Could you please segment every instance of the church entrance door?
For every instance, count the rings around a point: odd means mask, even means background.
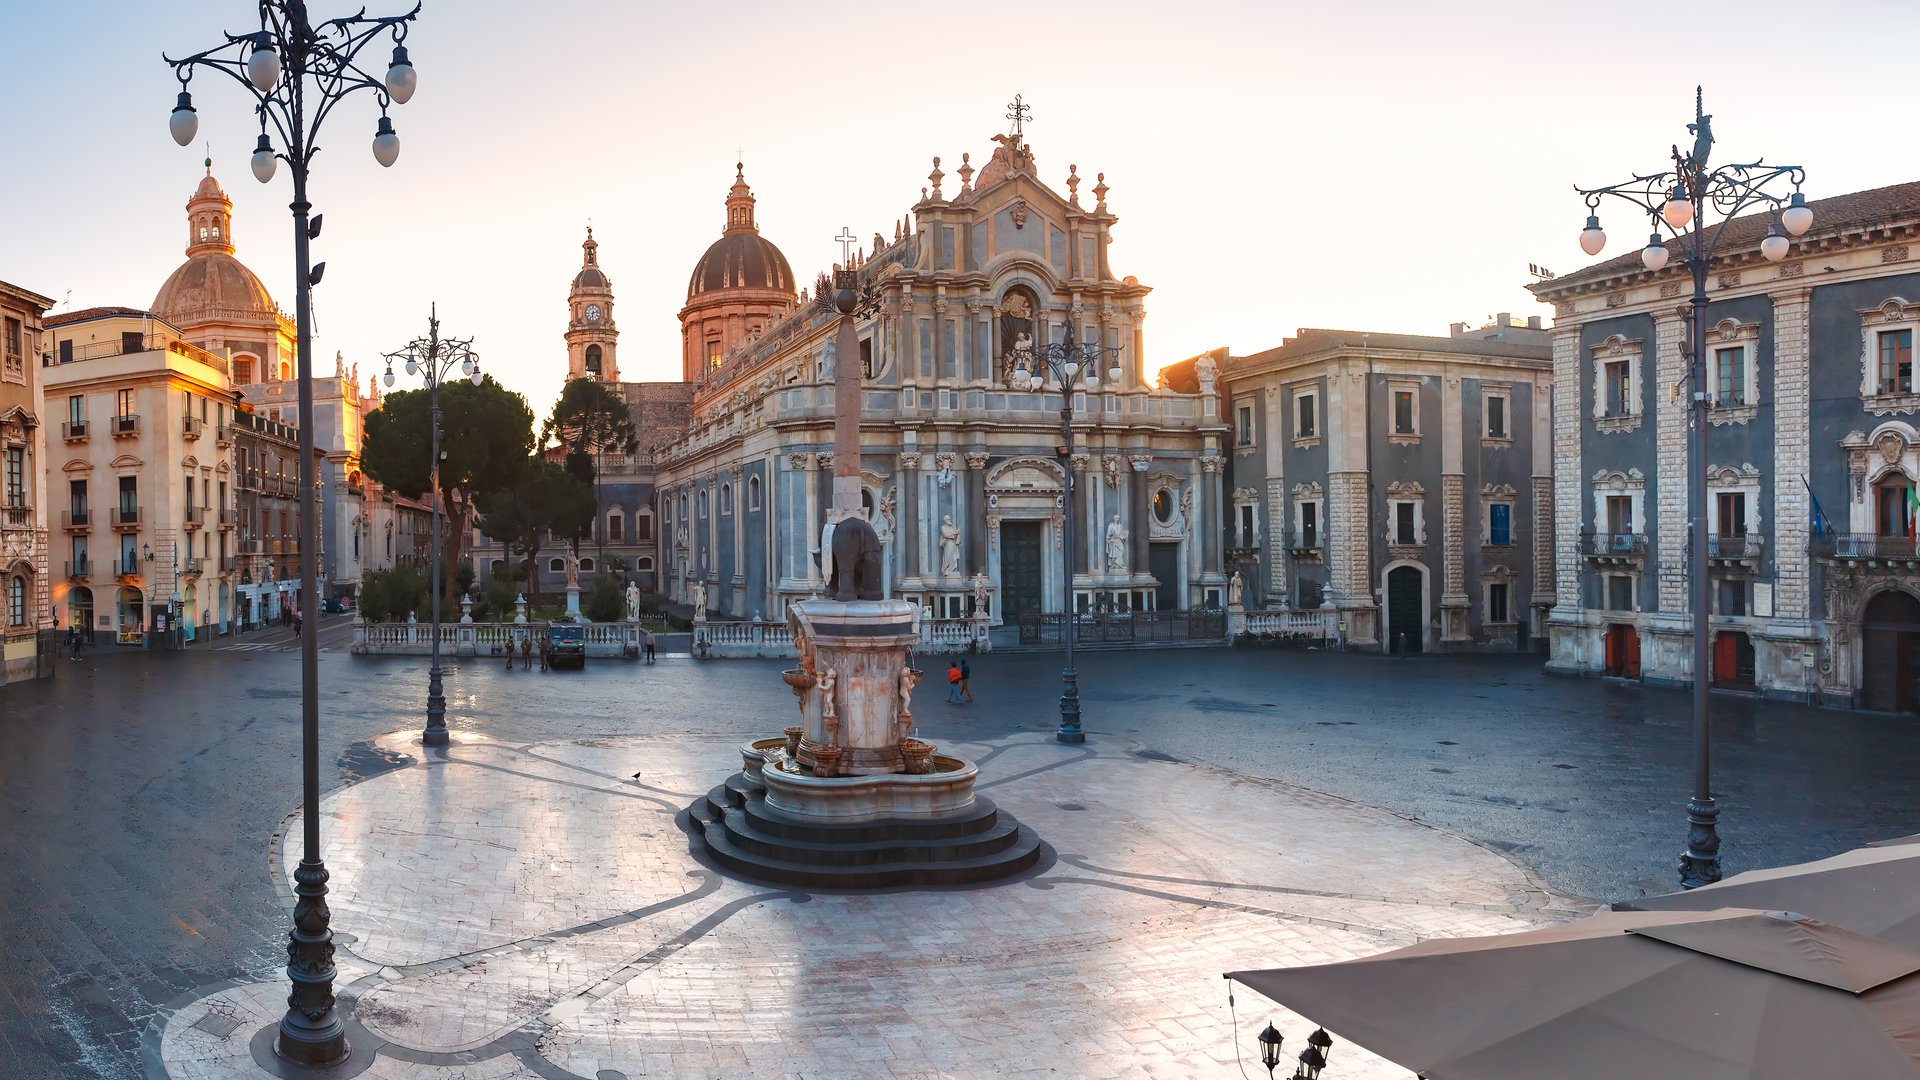
[[[1916,642],[1920,642],[1920,601],[1902,592],[1887,591],[1875,596],[1867,605],[1863,618],[1862,665],[1862,704],[1865,709],[1894,712],[1914,712],[1916,707]]]
[[[1027,613],[1040,613],[1043,609],[1042,584],[1043,523],[1036,521],[1006,521],[1001,524],[1000,559],[1000,577],[1003,609],[1002,620],[1012,624]]]
[[[1183,610],[1185,606],[1180,600],[1179,546],[1177,542],[1154,542],[1149,544],[1149,572],[1158,580],[1155,601],[1157,611]]]
[[[1423,600],[1424,576],[1418,568],[1411,566],[1400,566],[1389,571],[1387,575],[1387,640],[1389,652],[1406,654],[1423,652],[1424,640]]]

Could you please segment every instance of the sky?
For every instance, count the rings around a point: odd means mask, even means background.
[[[1475,0],[1031,3],[1008,8],[839,3],[427,0],[406,44],[421,75],[417,95],[392,113],[403,147],[395,167],[382,170],[368,150],[379,113],[367,93],[343,101],[322,130],[309,193],[326,226],[312,256],[329,267],[315,294],[317,371],[338,351],[366,377],[425,328],[436,303],[445,334],[473,338],[485,368],[545,414],[564,380],[566,296],[589,220],[614,287],[623,379],[675,379],[681,370],[677,315],[693,264],[720,232],[735,160],[744,160],[760,225],[805,284],[837,257],[839,229],[891,237],[940,155],[951,195],[963,151],[983,165],[1015,93],[1033,108],[1027,133],[1042,179],[1063,193],[1069,164],[1111,185],[1113,271],[1147,284],[1146,370],[1214,348],[1250,354],[1308,326],[1436,334],[1501,313],[1550,315],[1525,293],[1531,263],[1565,274],[1586,263],[1575,242],[1586,213],[1574,190],[1664,169],[1704,82],[1720,161],[1764,159],[1806,166],[1810,198],[1920,179],[1920,146],[1902,133],[1917,93],[1893,43],[1920,41],[1920,5],[1907,0],[1759,1],[1682,10],[1669,3]],[[18,108],[0,199],[11,212],[0,246],[0,277],[71,306],[145,306],[184,256],[185,206],[209,150],[175,145],[165,124],[178,88],[160,53],[184,54],[258,26],[252,0],[0,0],[10,48],[0,88]],[[234,202],[236,252],[288,311],[294,304],[288,170],[263,187],[246,168],[257,129],[241,87],[203,74],[192,87],[216,175]],[[1645,225],[1615,211],[1607,257],[1638,248]],[[309,0],[315,18],[351,14],[361,1]],[[402,11],[402,0],[366,0],[373,15]]]

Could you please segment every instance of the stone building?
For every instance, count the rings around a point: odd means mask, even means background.
[[[174,327],[151,313],[127,308],[94,308],[47,318],[44,325],[52,344],[51,362],[42,369],[43,394],[60,422],[60,446],[47,446],[45,481],[62,507],[59,541],[65,574],[51,589],[51,601],[75,625],[86,626],[126,646],[163,643],[177,622],[180,639],[188,642],[226,627],[234,611],[234,479],[228,454],[233,442],[233,395],[227,359],[193,345]]]
[[[48,502],[44,495],[43,467],[48,443],[41,380],[43,312],[53,303],[49,298],[0,281],[0,591],[5,613],[0,616],[0,685],[35,678],[42,669],[36,661],[38,633],[53,627],[55,610],[50,601],[50,557],[48,547]]]
[[[833,376],[838,364],[858,363],[864,375],[861,476],[866,512],[882,539],[885,590],[947,618],[965,615],[983,598],[994,625],[1061,608],[1067,587],[1077,608],[1177,609],[1221,605],[1225,583],[1219,546],[1224,435],[1211,374],[1192,394],[1149,386],[1142,328],[1147,287],[1111,271],[1107,251],[1114,223],[1103,175],[1083,202],[1077,166],[1061,168],[1065,194],[1045,184],[1018,122],[978,170],[962,154],[955,191],[937,158],[909,218],[873,234],[872,248],[849,259],[875,304],[858,319],[858,355],[836,356],[833,316],[799,289],[784,254],[759,233],[755,201],[740,169],[727,196],[722,236],[696,264],[682,313],[683,365],[694,386],[690,431],[662,449],[657,484],[667,594],[726,616],[781,618],[787,604],[822,587],[819,539],[831,501]],[[1117,357],[1123,376],[1076,395],[1075,453],[1061,452],[1058,394],[1014,386],[1009,355],[1018,345],[1069,341],[1101,346]],[[1154,514],[1157,498],[1186,508],[1173,518]],[[1062,543],[1066,513],[1078,530],[1072,551]]]
[[[1707,391],[1714,400],[1707,437],[1711,681],[1714,685],[1886,710],[1914,710],[1920,627],[1920,551],[1914,543],[1914,486],[1920,470],[1920,389],[1915,386],[1912,347],[1920,326],[1920,264],[1911,255],[1920,231],[1920,183],[1907,183],[1813,202],[1814,225],[1777,264],[1761,257],[1764,214],[1727,223],[1709,284]],[[1549,670],[1685,685],[1693,680],[1688,558],[1689,514],[1686,319],[1691,283],[1682,259],[1649,273],[1637,251],[1533,286],[1536,295],[1556,306],[1552,361],[1564,405],[1555,415],[1556,570]]]
[[[235,503],[233,515],[235,537],[233,623],[237,630],[273,623],[297,601],[300,577],[299,544],[298,429],[242,406],[232,417]]]
[[[1229,509],[1220,524],[1246,583],[1246,607],[1311,609],[1330,604],[1342,612],[1350,644],[1392,651],[1524,648],[1540,633],[1552,563],[1551,439],[1552,389],[1547,336],[1536,318],[1521,326],[1504,314],[1480,331],[1456,324],[1448,337],[1303,328],[1277,348],[1246,356],[1215,354],[1232,441]]]

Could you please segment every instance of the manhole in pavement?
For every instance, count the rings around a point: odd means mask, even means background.
[[[414,760],[406,755],[379,747],[368,742],[360,742],[352,745],[339,759],[338,766],[349,780],[360,780],[409,765]]]
[[[1057,808],[1068,811],[1085,811],[1087,807],[1076,802],[1055,802]]]
[[[240,1022],[234,1017],[213,1011],[209,1011],[191,1025],[192,1028],[208,1033],[219,1039],[225,1039],[240,1027]]]

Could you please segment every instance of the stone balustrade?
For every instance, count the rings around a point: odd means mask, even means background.
[[[1337,642],[1339,638],[1338,610],[1325,609],[1293,610],[1289,609],[1248,611],[1241,614],[1229,608],[1229,635],[1236,638],[1243,635],[1264,639],[1291,638]]]
[[[544,621],[523,622],[443,622],[440,627],[440,653],[447,657],[501,656],[509,642],[515,646],[526,636],[534,635],[536,643],[549,624]],[[431,655],[433,640],[432,626],[426,623],[371,623],[355,620],[350,652],[356,655]],[[614,658],[637,655],[646,631],[639,623],[582,623],[587,655],[591,658]]]
[[[696,619],[693,630],[693,655],[705,658],[792,658],[797,655],[790,630],[785,624],[760,620],[744,622],[709,622]],[[979,617],[920,620],[916,652],[930,654],[991,651],[987,620]]]

